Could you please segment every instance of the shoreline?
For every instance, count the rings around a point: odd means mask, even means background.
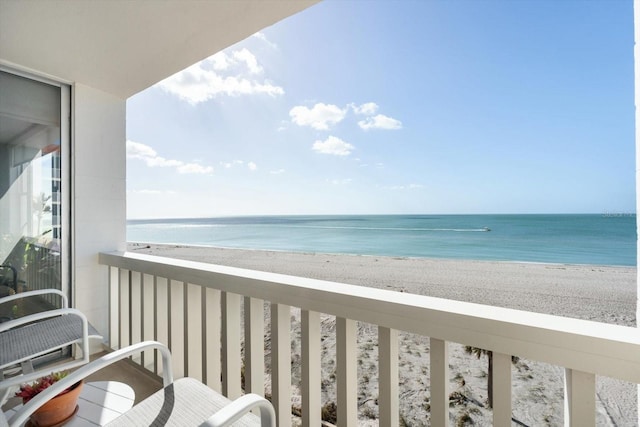
[[[311,278],[536,312],[628,326],[636,326],[636,267],[566,264],[533,263],[392,257],[231,249],[202,246],[137,243],[129,242],[128,250],[133,252]],[[561,425],[563,408],[563,368],[534,361],[521,360],[512,368],[513,417],[525,425]],[[402,349],[398,367],[401,380],[401,413],[409,425],[421,426],[429,417],[429,338],[400,332],[399,342]],[[466,355],[462,345],[450,343],[450,390],[472,398],[455,403],[451,411],[456,420],[468,414],[480,425],[490,424],[490,411],[478,404],[486,400],[487,360]],[[597,425],[637,425],[637,386],[608,378],[597,377]],[[377,396],[377,346],[377,327],[358,323],[358,386],[364,396]],[[335,371],[335,320],[322,315],[322,353],[323,403],[335,401],[335,384],[331,378]],[[358,426],[378,426],[377,421],[368,420],[378,412],[373,399],[368,398],[361,404]],[[298,340],[292,340],[293,350],[292,376],[294,387],[294,402],[299,396],[296,389],[300,373]],[[299,310],[293,309],[292,339],[299,327]]]
[[[363,257],[371,257],[414,260],[424,260],[437,262],[442,261],[477,262],[504,263],[553,265],[570,266],[590,266],[620,268],[628,268],[635,269],[636,265],[622,265],[597,263],[593,264],[583,263],[556,262],[538,261],[513,260],[491,259],[451,258],[423,257],[418,256],[392,255],[361,254],[353,253],[325,252],[295,251],[290,250],[278,249],[242,248],[220,246],[215,246],[200,244],[168,243],[152,243],[133,241],[128,241],[127,244],[130,250],[141,249],[140,246],[158,247],[193,248],[224,250],[254,252],[270,252],[288,254],[313,255],[321,255]]]
[[[417,256],[397,255],[365,254],[351,253],[329,252],[293,251],[294,250],[276,249],[242,248],[221,246],[215,246],[200,244],[170,243],[151,243],[135,241],[128,241],[127,244],[131,248],[139,246],[162,247],[168,246],[178,248],[195,248],[223,250],[254,252],[270,252],[288,254],[315,255],[349,256],[358,257],[372,257],[417,260],[441,261],[479,262],[506,263],[556,265],[581,266],[594,266],[618,268],[630,268],[635,269],[636,265],[626,265],[595,263],[591,264],[587,263],[556,262],[544,261],[511,260],[495,259],[450,258],[424,257]]]

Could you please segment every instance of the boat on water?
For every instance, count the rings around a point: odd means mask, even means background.
[[[488,232],[492,230],[488,227],[483,227],[483,228],[482,230],[486,232]]]

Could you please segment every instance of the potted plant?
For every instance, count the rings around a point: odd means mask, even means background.
[[[83,386],[83,381],[79,381],[54,397],[35,411],[30,418],[30,425],[36,427],[47,427],[60,425],[74,415],[77,409],[77,401]],[[18,392],[16,392],[16,396],[21,397],[24,405],[38,394],[53,384],[66,376],[68,372],[58,372],[40,378],[31,384],[23,384]]]

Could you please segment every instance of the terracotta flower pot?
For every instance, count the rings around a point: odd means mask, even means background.
[[[34,427],[50,427],[59,425],[74,415],[77,407],[77,400],[83,387],[83,381],[80,381],[70,388],[68,392],[57,396],[50,400],[33,413],[30,417],[30,425]]]

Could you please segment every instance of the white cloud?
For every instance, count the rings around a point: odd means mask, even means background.
[[[383,189],[395,191],[412,190],[424,188],[424,186],[420,184],[415,184],[411,183],[413,184],[403,185],[390,186],[386,186],[380,187]]]
[[[137,194],[146,194],[155,195],[162,194],[162,191],[158,190],[153,190],[144,189],[140,190],[133,190],[130,192]]]
[[[232,160],[234,161],[226,162],[220,162],[220,165],[227,169],[228,169],[236,165],[241,165],[245,162],[241,160]]]
[[[209,57],[208,60],[212,65],[215,70],[225,70],[229,68],[230,62],[229,58],[225,52],[221,51]]]
[[[285,120],[282,120],[279,127],[276,130],[279,132],[283,131],[287,129],[289,124],[289,121]]]
[[[305,106],[298,106],[294,107],[290,110],[289,114],[293,122],[300,126],[309,126],[317,130],[328,130],[330,126],[342,121],[346,115],[347,109],[341,109],[335,105],[321,103],[317,103],[310,109]]]
[[[272,42],[268,40],[264,34],[265,33],[259,32],[256,33],[252,36],[264,42],[272,48],[276,49],[278,48],[277,44]]]
[[[247,165],[249,169],[249,170],[253,171],[257,170],[257,166],[256,163],[252,162],[249,162]]]
[[[220,95],[234,96],[264,94],[275,97],[284,94],[284,89],[271,83],[267,80],[259,81],[255,79],[255,74],[261,73],[263,69],[258,63],[257,59],[247,48],[233,52],[229,55],[224,52],[220,52],[173,75],[157,84],[159,88],[193,105],[210,100]]]
[[[157,152],[150,147],[150,146],[140,143],[128,140],[126,142],[126,153],[127,157],[131,158],[135,158],[142,159],[149,158],[157,156]]]
[[[127,158],[143,160],[148,167],[164,167],[175,168],[178,173],[185,174],[211,174],[215,170],[210,166],[204,166],[197,163],[186,163],[182,161],[173,159],[167,159],[157,155],[157,152],[153,148],[148,145],[129,140],[126,140],[126,148]]]
[[[213,173],[213,167],[209,166],[204,166],[194,163],[188,163],[177,166],[177,171],[182,174],[208,174]]]
[[[364,120],[358,122],[358,124],[363,130],[378,129],[394,130],[402,128],[402,123],[398,120],[392,118],[381,114],[379,114],[373,117],[369,117]]]
[[[176,192],[171,190],[156,190],[146,189],[142,189],[140,190],[127,190],[127,193],[132,194],[154,195],[175,194],[176,194]]]
[[[351,105],[353,110],[356,114],[365,115],[372,115],[376,113],[378,109],[379,108],[377,104],[373,102],[368,102],[370,103],[365,103],[358,106],[354,104]]]
[[[185,165],[182,161],[167,159],[160,156],[154,157],[148,157],[143,159],[149,167],[179,167]]]
[[[318,140],[314,142],[312,149],[317,152],[324,154],[328,154],[342,156],[348,156],[355,147],[337,137],[330,136],[324,141]]]
[[[280,169],[276,170],[273,170],[269,172],[270,174],[275,175],[281,174],[285,173],[285,169]]]
[[[263,68],[259,65],[255,56],[247,49],[243,48],[242,50],[233,52],[233,58],[239,61],[244,63],[248,69],[250,73],[254,74],[258,74],[262,72]]]

